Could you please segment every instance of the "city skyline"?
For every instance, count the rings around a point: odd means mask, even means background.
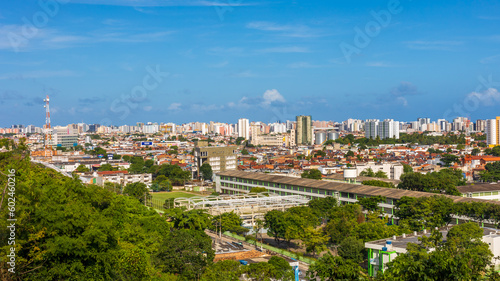
[[[29,3],[2,3],[0,17],[0,93],[3,116],[0,126],[15,124],[42,124],[44,113],[42,105],[44,95],[51,96],[52,115],[54,124],[78,123],[129,124],[139,121],[168,121],[177,123],[217,121],[232,122],[242,117],[267,122],[293,120],[295,116],[312,114],[319,120],[372,119],[413,120],[421,116],[449,120],[457,116],[467,116],[474,120],[496,116],[495,107],[499,101],[500,70],[496,67],[500,61],[498,33],[494,28],[500,19],[496,15],[500,4],[492,2],[472,3],[422,3],[406,1],[362,1],[355,3],[294,2],[289,3],[271,2],[152,1],[136,2],[122,0],[53,2],[45,5]]]

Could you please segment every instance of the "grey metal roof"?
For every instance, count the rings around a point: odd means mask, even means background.
[[[381,195],[387,198],[396,199],[400,199],[405,196],[418,198],[423,197],[435,196],[440,194],[407,190],[379,187],[364,185],[346,183],[308,179],[291,177],[276,175],[255,172],[233,171],[223,171],[217,175],[241,178],[245,179],[271,182],[296,186],[307,187],[333,191],[346,192],[371,196]],[[487,200],[448,195],[441,195],[452,199],[456,202],[479,202],[496,204],[500,205],[500,201]]]
[[[462,186],[458,186],[457,188],[461,193],[478,192],[500,191],[500,183],[482,183],[471,185]]]

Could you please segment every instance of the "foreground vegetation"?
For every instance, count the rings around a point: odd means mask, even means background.
[[[291,267],[282,258],[274,257],[269,261],[245,266],[233,261],[213,263],[214,253],[211,238],[204,233],[205,229],[228,231],[245,234],[241,219],[235,212],[212,216],[201,210],[186,211],[178,208],[170,209],[162,216],[141,204],[145,188],[140,183],[124,186],[123,192],[113,193],[114,186],[104,188],[93,185],[83,185],[77,177],[69,178],[41,166],[30,163],[29,158],[19,153],[0,153],[0,184],[6,188],[7,178],[5,171],[14,169],[16,180],[15,197],[16,245],[9,245],[6,230],[10,216],[3,193],[0,208],[0,225],[2,238],[0,242],[0,256],[6,257],[11,247],[15,247],[16,258],[15,275],[6,271],[10,267],[4,257],[0,261],[0,280],[218,280],[238,280],[244,276],[251,280],[293,280]],[[269,233],[279,244],[288,245],[292,240],[300,242],[309,255],[318,259],[307,274],[311,280],[370,280],[360,265],[366,258],[364,242],[380,239],[425,228],[430,229],[447,225],[452,221],[451,214],[464,215],[479,221],[492,220],[500,223],[500,209],[498,205],[486,203],[456,203],[443,196],[437,195],[433,197],[411,198],[405,197],[398,201],[396,215],[402,220],[395,226],[381,212],[376,203],[384,201],[383,197],[359,198],[359,204],[341,205],[332,197],[311,200],[307,206],[294,207],[284,211],[275,210],[267,213],[263,222],[258,227],[266,227]],[[487,245],[480,241],[481,230],[476,222],[454,227],[445,242],[436,231],[419,245],[410,245],[407,253],[389,264],[389,268],[376,279],[383,280],[479,280],[488,275],[489,280],[499,280],[497,274],[488,270],[492,256]],[[446,179],[453,179],[445,175],[438,175]]]

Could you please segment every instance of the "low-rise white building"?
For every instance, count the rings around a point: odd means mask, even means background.
[[[375,174],[379,171],[383,171],[387,175],[389,179],[399,180],[401,176],[403,173],[404,168],[402,164],[398,163],[378,163],[370,162],[368,163],[356,164],[357,176],[360,176],[361,172],[366,171],[364,170],[371,169]]]
[[[130,183],[141,182],[145,184],[150,187],[152,183],[152,174],[128,174],[128,171],[104,171],[100,172],[95,172],[94,175],[95,177],[93,183],[98,185],[103,186],[105,182],[117,183],[124,186]]]

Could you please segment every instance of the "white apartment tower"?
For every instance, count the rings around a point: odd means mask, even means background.
[[[378,132],[379,120],[377,119],[370,119],[365,121],[365,136],[368,140],[370,138],[375,139],[377,136]]]
[[[238,137],[242,137],[247,140],[249,140],[250,136],[250,131],[249,120],[247,119],[239,119],[238,122]]]
[[[487,120],[486,124],[487,142],[488,146],[492,147],[493,146],[500,145],[500,117],[496,117],[496,119],[493,119]]]
[[[385,119],[384,121],[380,122],[379,122],[378,126],[377,135],[378,135],[380,139],[392,138],[399,139],[399,122],[392,119]]]

